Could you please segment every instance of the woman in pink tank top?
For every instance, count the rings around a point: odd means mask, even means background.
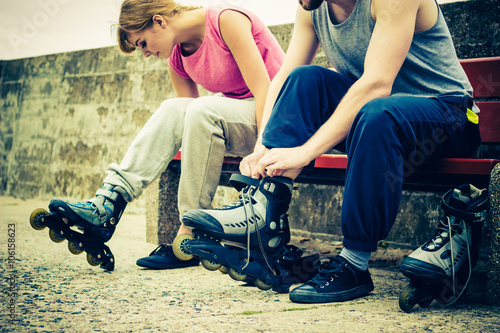
[[[284,53],[269,29],[252,13],[241,8],[183,6],[169,0],[125,0],[122,4],[117,32],[119,46],[123,52],[130,53],[138,49],[147,57],[157,57],[168,61],[170,79],[178,97],[164,101],[135,139],[120,164],[110,164],[104,184],[110,184],[129,202],[140,196],[144,188],[159,177],[182,146],[182,169],[178,193],[178,206],[181,220],[184,213],[193,209],[211,209],[214,195],[218,185],[224,156],[246,156],[253,151],[269,84],[278,71],[284,59]],[[137,261],[138,266],[159,269],[170,269],[198,265],[198,259],[183,261],[176,258],[170,245],[161,245],[148,256]],[[181,224],[178,233],[191,233],[190,229]],[[200,93],[199,86],[215,94]]]

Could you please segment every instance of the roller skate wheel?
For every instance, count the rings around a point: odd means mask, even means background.
[[[55,231],[51,229],[49,231],[49,237],[52,241],[56,243],[60,243],[64,241],[65,239],[63,235],[62,234]]]
[[[44,209],[40,208],[33,211],[30,216],[30,226],[36,230],[42,230],[47,227],[46,226],[43,220],[44,216],[49,215],[49,213]]]
[[[203,258],[201,259],[200,259],[202,266],[206,269],[210,271],[215,271],[220,269],[222,265],[219,263],[214,262]]]
[[[228,268],[228,273],[230,277],[234,280],[239,281],[243,281],[247,278],[247,274],[246,274],[235,269],[231,267]]]
[[[87,253],[87,262],[92,266],[97,266],[101,264],[102,263],[102,259],[99,259],[98,257],[91,255],[93,254]]]
[[[81,245],[82,244],[79,244],[71,241],[69,242],[68,243],[68,248],[71,253],[76,255],[80,254],[84,251]]]
[[[269,284],[265,282],[258,278],[254,278],[253,281],[256,287],[260,289],[261,290],[268,290],[272,288],[273,286],[273,284]]]
[[[228,270],[226,266],[221,266],[219,269],[219,271],[223,274],[228,274]]]
[[[193,236],[189,234],[184,233],[177,236],[174,240],[172,244],[172,249],[175,256],[179,259],[183,261],[187,261],[193,258],[195,256],[194,255],[187,251],[185,248],[184,244],[188,241],[194,238],[193,237]]]
[[[412,284],[409,284],[404,288],[400,294],[399,299],[399,305],[402,311],[409,312],[414,307],[416,303],[414,299],[417,288]]]

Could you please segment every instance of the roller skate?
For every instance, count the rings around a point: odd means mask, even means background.
[[[103,269],[110,271],[114,270],[114,257],[109,247],[104,244],[112,237],[118,222],[127,204],[123,197],[124,191],[121,187],[111,185],[105,183],[102,188],[97,191],[95,198],[85,202],[67,203],[58,199],[51,200],[49,207],[50,213],[43,209],[37,209],[30,215],[30,224],[36,231],[49,227],[49,236],[52,241],[59,243],[67,239],[69,251],[74,254],[87,253],[87,260],[90,265],[95,266],[101,265]]]
[[[408,312],[417,304],[423,307],[428,307],[435,300],[440,304],[444,306],[455,304],[465,293],[470,280],[472,270],[477,263],[482,233],[482,228],[486,215],[488,200],[488,194],[486,189],[480,190],[472,185],[466,184],[449,191],[442,198],[441,206],[445,215],[433,237],[404,260],[400,268],[402,273],[410,279],[410,284],[404,288],[399,297],[399,305],[403,311]]]
[[[215,270],[222,266],[226,267],[229,274],[233,279],[241,281],[251,277],[258,289],[267,290],[282,284],[283,271],[276,261],[280,252],[290,239],[289,227],[286,213],[291,199],[292,183],[290,179],[282,177],[269,177],[259,180],[237,174],[231,176],[230,182],[240,193],[240,198],[234,203],[215,210],[193,210],[186,213],[183,217],[183,223],[187,226],[193,228],[194,238],[189,235],[180,235],[174,240],[173,245],[174,254],[181,260],[189,260],[193,255],[200,258],[203,266],[210,270]]]

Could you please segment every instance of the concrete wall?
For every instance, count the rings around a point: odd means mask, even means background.
[[[144,59],[140,53],[129,56],[123,55],[117,48],[111,47],[0,62],[0,195],[9,195],[26,198],[45,198],[59,197],[80,200],[92,197],[105,175],[104,170],[109,163],[120,161],[130,143],[148,118],[162,101],[175,95],[168,77],[166,60]],[[442,5],[457,46],[459,57],[464,58],[500,55],[499,2],[490,0],[480,0]],[[338,219],[343,188],[306,185],[299,185],[290,213],[292,227],[321,233],[340,234]],[[409,192],[404,194],[401,207],[402,213],[392,233],[399,237],[390,236],[395,241],[418,243],[428,237],[429,230],[435,228],[439,195],[432,193]],[[292,33],[292,24],[271,27],[285,51]],[[145,207],[145,199],[140,199],[128,209],[141,209]],[[320,50],[315,62],[327,66]],[[415,228],[408,228],[410,222]]]

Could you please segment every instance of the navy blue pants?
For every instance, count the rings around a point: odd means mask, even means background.
[[[389,96],[375,99],[369,102],[358,112],[346,140],[334,148],[347,152],[348,158],[344,195],[341,217],[341,225],[344,238],[344,246],[349,249],[361,251],[375,251],[379,240],[386,238],[395,220],[399,208],[403,179],[413,173],[418,167],[429,164],[437,157],[465,157],[473,153],[481,142],[478,126],[467,121],[466,109],[473,105],[470,97],[456,97],[434,98],[399,96]],[[263,144],[268,148],[296,147],[306,142],[331,115],[354,81],[333,71],[317,66],[303,66],[294,70],[283,85],[263,134]]]

